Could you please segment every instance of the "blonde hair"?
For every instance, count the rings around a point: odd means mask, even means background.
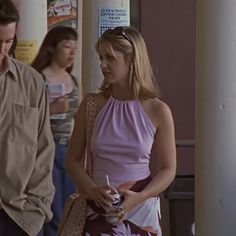
[[[146,45],[142,36],[135,28],[131,27],[116,27],[116,28],[105,31],[101,37],[97,40],[96,45],[96,50],[99,55],[102,52],[104,52],[115,57],[116,59],[115,51],[121,52],[125,57],[128,63],[130,61],[130,86],[132,93],[133,99],[145,99],[159,97],[160,95],[158,86],[154,79],[153,73],[148,54],[147,50]],[[103,80],[100,90],[107,95],[111,95],[111,85],[105,80]]]

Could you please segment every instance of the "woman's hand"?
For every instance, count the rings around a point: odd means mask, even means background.
[[[117,191],[114,187],[106,185],[107,186],[96,187],[92,188],[87,194],[87,195],[89,199],[94,201],[106,211],[110,209],[112,207],[112,203],[113,197],[112,199],[111,193],[117,193]]]
[[[50,101],[49,107],[51,116],[53,114],[55,114],[64,113],[68,111],[69,108],[69,104],[68,99],[66,95],[62,96],[61,96],[57,98],[51,102]]]
[[[107,216],[110,217],[116,217],[118,221],[118,222],[122,222],[127,214],[129,212],[140,203],[145,200],[142,197],[141,193],[136,192],[129,190],[123,189],[119,189],[119,192],[123,199],[124,199],[118,208],[114,208],[114,207],[108,209],[107,212]]]

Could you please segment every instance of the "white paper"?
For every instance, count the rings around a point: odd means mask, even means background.
[[[99,36],[100,36],[109,28],[113,28],[119,26],[129,26],[130,24],[130,16],[129,12],[127,8],[120,8],[112,7],[104,8],[106,7],[103,7],[99,8]]]
[[[48,85],[49,101],[50,102],[51,102],[55,100],[55,98],[57,98],[66,94],[65,88],[65,84],[48,84],[47,87]],[[61,114],[56,114],[50,115],[50,119],[64,119],[66,118],[66,114],[64,113],[59,113]]]

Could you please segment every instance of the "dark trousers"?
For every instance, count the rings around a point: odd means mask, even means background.
[[[0,210],[0,236],[27,236],[28,234],[19,226],[12,220],[4,210]],[[36,235],[38,236],[43,236],[43,231],[42,229],[39,234]]]

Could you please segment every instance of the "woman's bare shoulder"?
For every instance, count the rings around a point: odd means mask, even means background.
[[[171,111],[169,107],[165,102],[160,99],[156,98],[152,98],[154,99],[149,99],[142,102],[144,109],[147,114],[156,127],[158,127],[160,123],[162,120],[172,116],[171,113]]]
[[[155,99],[151,99],[149,100],[151,108],[156,112],[162,112],[169,111],[170,109],[169,107],[165,102],[158,98],[153,98]]]

